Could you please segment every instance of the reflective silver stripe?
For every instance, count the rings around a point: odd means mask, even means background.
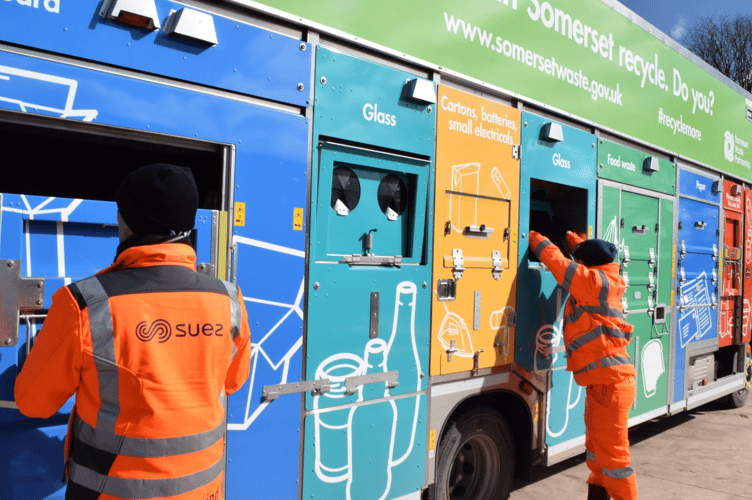
[[[89,489],[109,495],[126,499],[146,499],[175,496],[186,493],[211,483],[224,469],[225,456],[223,455],[218,462],[206,469],[186,476],[162,479],[135,479],[115,477],[103,475],[71,461],[70,468],[70,481]]]
[[[589,450],[586,450],[586,460],[588,460],[594,462],[596,461],[596,457],[594,453]]]
[[[223,281],[231,301],[231,330],[233,341],[240,333],[240,327],[242,319],[242,311],[239,300],[239,294],[237,286],[229,282]]]
[[[225,435],[225,419],[215,428],[205,432],[187,436],[168,438],[139,438],[119,436],[111,432],[93,428],[76,416],[74,434],[76,438],[93,447],[112,453],[126,456],[143,458],[181,455],[204,450],[215,444]]]
[[[541,253],[547,246],[552,245],[552,242],[549,240],[544,240],[539,243],[534,250],[534,252],[539,258]]]
[[[587,365],[581,369],[574,372],[574,374],[580,374],[590,370],[597,369],[598,365],[597,361]]]
[[[598,270],[601,280],[601,288],[599,296],[599,301],[602,305],[607,304],[610,287],[610,284],[606,275],[602,270]]]
[[[562,287],[568,292],[570,288],[577,269],[579,265],[575,261],[571,261],[566,270],[564,276]]]
[[[568,344],[566,348],[567,358],[571,358],[572,353],[591,341],[599,337],[603,334],[599,327],[596,328],[572,341]]]
[[[94,362],[98,373],[99,391],[101,406],[97,414],[97,427],[104,431],[114,432],[115,424],[120,412],[118,370],[115,357],[114,336],[110,306],[107,294],[96,277],[92,277],[81,281],[76,284],[79,291],[85,299],[89,313],[90,330],[92,341]]]
[[[630,358],[626,357],[614,356],[609,357],[604,357],[599,360],[601,367],[608,367],[628,364],[632,364]]]
[[[625,479],[632,475],[635,471],[629,465],[628,467],[616,469],[611,470],[604,467],[602,469],[603,474],[609,477],[616,479]]]
[[[631,359],[627,357],[615,356],[607,356],[609,357],[604,357],[594,362],[587,365],[581,369],[574,372],[574,374],[580,374],[593,369],[610,367],[628,364],[632,364]]]
[[[572,353],[589,342],[603,335],[606,335],[615,338],[625,338],[631,340],[632,334],[630,333],[626,333],[616,328],[607,327],[603,325],[599,325],[594,329],[570,342],[566,349],[567,357],[571,357]]]

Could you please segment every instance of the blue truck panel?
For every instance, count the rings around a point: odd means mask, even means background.
[[[219,16],[212,16],[218,43],[212,46],[167,34],[164,30],[170,11],[183,9],[184,5],[162,0],[155,0],[163,30],[152,31],[128,26],[100,16],[101,2],[64,2],[53,12],[42,7],[32,8],[13,1],[0,3],[0,32],[4,41],[159,75],[304,107],[309,104],[309,77],[311,69],[310,45],[291,38]],[[51,85],[42,81],[33,81],[33,85],[19,91],[17,97],[21,98],[25,95],[38,95],[38,87]],[[58,97],[64,98],[64,89],[57,88]],[[303,83],[302,91],[297,87]]]

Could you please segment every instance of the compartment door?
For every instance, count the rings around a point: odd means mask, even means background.
[[[742,270],[743,278],[743,300],[742,331],[742,342],[749,342],[751,337],[752,329],[752,323],[751,319],[752,315],[752,189],[745,189],[744,200],[744,216],[743,221],[744,247],[743,266]]]
[[[676,328],[674,354],[674,386],[673,403],[685,398],[685,375],[687,359],[687,349],[706,347],[710,349],[717,346],[718,284],[719,234],[719,207],[699,200],[680,197],[678,202],[679,220],[677,251],[677,269]]]
[[[409,474],[421,467],[424,457],[418,424],[425,421],[427,400],[425,393],[428,365],[429,268],[419,265],[423,254],[429,162],[370,152],[325,143],[321,146],[317,189],[311,203],[316,215],[311,230],[311,260],[309,273],[308,324],[306,343],[306,382],[327,381],[328,391],[306,393],[303,497],[358,498],[369,492],[379,497],[414,482]],[[395,401],[392,396],[413,393]]]
[[[658,234],[659,201],[657,198],[630,192],[624,190],[621,194],[621,216],[619,221],[620,243],[620,259],[622,267],[622,275],[628,283],[628,288],[623,301],[625,311],[653,310],[657,302],[656,284],[657,280]]]
[[[740,341],[736,336],[741,334],[742,304],[742,240],[742,213],[726,210],[724,217],[724,239],[722,261],[722,288],[719,303],[719,347],[727,346]]]
[[[601,237],[616,244],[620,251],[619,260],[622,274],[628,285],[623,301],[627,321],[635,327],[632,341],[626,348],[635,365],[637,390],[635,401],[629,417],[639,416],[666,405],[668,386],[667,368],[669,355],[670,323],[668,319],[670,308],[672,255],[671,248],[672,236],[673,202],[642,190],[633,193],[628,186],[610,185],[601,182],[600,191],[601,221],[599,229]]]
[[[516,303],[514,288],[517,265],[517,213],[519,185],[519,160],[514,153],[515,145],[519,144],[520,112],[514,108],[444,86],[439,86],[439,99],[465,110],[469,117],[495,117],[496,123],[488,131],[476,121],[461,119],[451,106],[437,107],[437,142],[434,249],[431,351],[431,375],[442,375],[500,366],[513,361]]]
[[[678,319],[678,334],[681,347],[685,348],[690,343],[717,339],[718,273],[717,269],[719,254],[718,242],[719,226],[719,210],[717,206],[694,200],[681,198],[679,202],[679,259],[678,264],[679,292],[678,303],[680,313]]]

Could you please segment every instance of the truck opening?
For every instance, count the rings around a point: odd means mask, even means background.
[[[212,143],[99,125],[39,118],[32,120],[26,114],[21,122],[15,113],[0,113],[0,133],[4,143],[17,152],[11,156],[17,158],[20,175],[6,176],[0,184],[0,192],[8,193],[86,199],[104,201],[114,201],[119,184],[128,172],[152,163],[170,163],[191,169],[199,190],[199,207],[205,209],[228,210],[226,181],[228,169],[224,146]]]
[[[529,225],[530,230],[544,235],[557,245],[565,256],[569,256],[567,245],[562,235],[558,234],[554,227],[555,217],[563,227],[579,234],[587,234],[587,190],[562,184],[531,178],[530,183],[530,202]],[[540,262],[538,257],[531,251],[529,257],[530,262]]]

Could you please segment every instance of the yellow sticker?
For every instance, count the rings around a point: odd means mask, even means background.
[[[588,227],[588,239],[592,239],[593,237],[593,227],[594,226],[590,225]]]
[[[234,208],[234,226],[245,226],[245,220],[246,206],[245,202],[236,202]]]
[[[429,451],[434,451],[436,447],[436,431],[435,429],[431,429],[429,433]]]
[[[539,407],[539,403],[540,402],[536,401],[534,407],[534,411],[533,422],[537,422],[538,421]]]
[[[303,208],[294,208],[293,230],[300,231],[303,229],[303,217],[304,213]]]

